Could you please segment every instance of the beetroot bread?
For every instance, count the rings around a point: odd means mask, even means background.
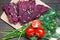
[[[19,0],[17,4],[12,3],[4,5],[4,7],[3,8],[7,15],[10,22],[15,24],[19,21],[21,24],[25,24],[35,19],[43,14],[45,14],[43,13],[49,10],[49,8],[42,5],[36,5],[35,0],[30,0],[28,1],[23,1],[25,2],[20,1]]]
[[[42,5],[36,5],[35,1],[27,1],[21,2],[20,0],[17,4],[17,7],[19,16],[19,20],[21,24],[25,24],[35,19],[41,15],[45,13],[43,12],[46,12],[49,8]]]
[[[9,20],[9,22],[16,24],[18,21],[17,13],[16,8],[17,8],[15,4],[13,3],[9,4],[5,4],[3,7],[3,11],[4,10]]]

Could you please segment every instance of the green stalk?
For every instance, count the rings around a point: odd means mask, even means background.
[[[25,24],[24,26],[21,26],[23,27],[17,30],[15,30],[11,33],[6,35],[1,39],[3,40],[7,40],[13,38],[19,37],[20,36],[21,37],[23,35],[26,28],[31,25],[31,23],[27,23],[29,24]],[[20,33],[20,31],[21,31],[21,32]]]
[[[35,37],[31,37],[30,40],[37,40],[37,38]]]
[[[20,32],[16,31],[14,32],[13,32],[4,36],[2,39],[2,40],[6,40],[17,37],[20,35]]]
[[[21,33],[19,37],[18,40],[20,40],[21,36],[25,33],[24,32],[26,29],[28,27],[32,24],[30,23],[26,24],[25,23],[24,27],[23,27],[20,29],[18,29],[22,32]]]

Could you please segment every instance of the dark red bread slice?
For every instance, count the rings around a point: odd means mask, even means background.
[[[41,15],[45,13],[43,12],[46,12],[49,8],[42,5],[36,5],[36,3],[31,1],[27,1],[21,2],[20,1],[17,3],[17,7],[19,15],[19,20],[21,24],[25,24],[35,19]]]
[[[14,3],[10,3],[12,4],[6,4],[3,6],[3,10],[4,10],[9,20],[9,22],[16,24],[18,21],[17,13],[16,8],[17,8]]]

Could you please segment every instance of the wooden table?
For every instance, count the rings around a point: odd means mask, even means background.
[[[60,12],[60,2],[59,4],[60,0],[41,0],[50,6],[53,7],[57,7],[57,11]],[[9,30],[16,30],[14,29],[7,24],[3,21],[0,19],[0,31]],[[8,3],[12,0],[0,0],[0,15],[1,15],[3,11],[2,10],[2,6],[6,3]],[[0,40],[3,40],[1,39],[3,35],[3,34],[0,33]],[[25,40],[24,36],[23,38],[22,36],[21,40]],[[15,39],[9,39],[12,40],[17,40],[17,38],[13,38]],[[60,22],[59,20],[58,18],[58,22]]]

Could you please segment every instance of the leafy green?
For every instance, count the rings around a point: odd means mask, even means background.
[[[21,29],[18,29],[22,32],[21,33],[19,37],[18,40],[20,40],[21,36],[26,33],[25,32],[25,31],[27,27],[31,25],[31,23],[27,23],[29,24],[25,24],[24,27],[23,25]]]
[[[17,30],[12,30],[12,32],[6,35],[1,39],[3,40],[7,40],[12,38],[21,37],[23,35],[26,28],[31,25],[31,23],[27,23],[29,24],[26,24],[19,29]],[[9,32],[9,31],[8,30],[8,32]]]
[[[30,40],[37,40],[37,37],[33,36],[34,37],[30,37]]]
[[[11,33],[15,31],[16,30],[5,30],[2,32],[0,32],[1,33],[6,34],[4,35]]]
[[[56,15],[56,17],[60,19],[60,13],[57,12]]]
[[[17,37],[19,36],[21,32],[20,32],[16,30],[15,31],[9,34],[5,35],[2,39],[2,40],[6,40]]]
[[[42,26],[40,27],[44,28],[45,32],[45,36],[42,38],[48,38],[53,37],[51,36],[56,34],[53,33],[56,33],[56,29],[59,25],[60,27],[60,22],[59,24],[55,21],[57,20],[55,19],[60,17],[60,14],[56,14],[58,13],[52,8],[48,11],[44,13],[46,14],[44,14],[40,17],[36,18],[42,22]],[[58,36],[54,36],[56,37]]]
[[[54,38],[60,38],[60,34],[56,33],[53,35],[51,36]]]

